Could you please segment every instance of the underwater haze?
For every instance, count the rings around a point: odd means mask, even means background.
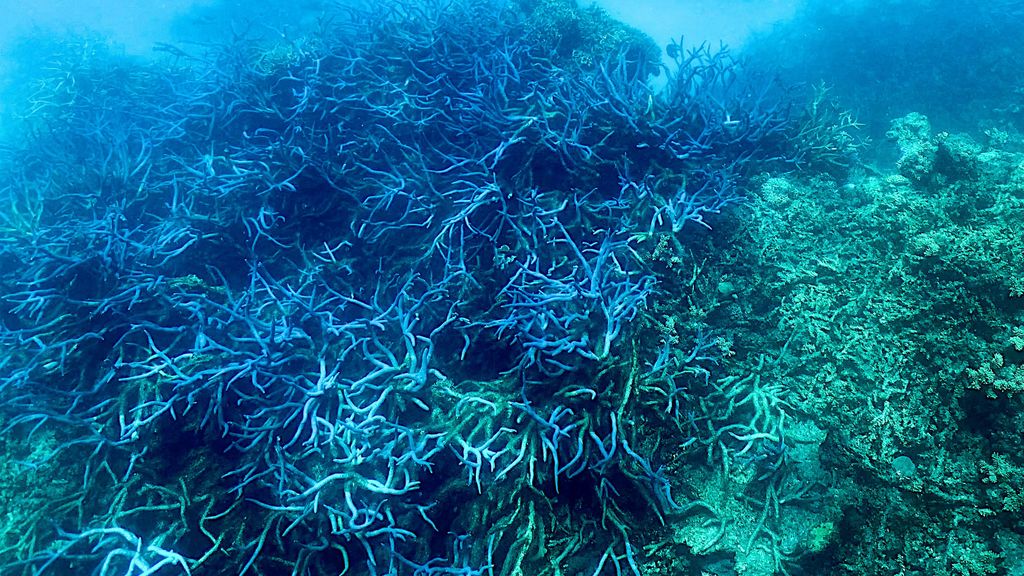
[[[17,2],[0,3],[0,574],[17,576],[521,576],[1024,575],[1024,61],[1024,4],[1015,0],[963,3],[918,0],[638,1],[517,0]]]

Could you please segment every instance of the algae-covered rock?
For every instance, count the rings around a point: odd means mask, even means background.
[[[613,18],[598,6],[580,7],[575,0],[518,0],[517,5],[524,16],[524,25],[530,41],[538,50],[550,52],[561,65],[574,65],[586,69],[591,69],[607,60],[615,61],[621,53],[626,52],[634,62],[643,62],[648,66],[647,73],[657,74],[662,51],[653,40],[642,32]]]
[[[804,555],[801,567],[822,563],[821,574],[889,574],[897,564],[908,574],[969,575],[1022,573],[1021,563],[998,551],[1022,549],[1020,539],[1013,536],[1024,501],[1024,446],[1019,433],[1024,405],[1024,317],[1018,300],[1024,292],[1024,252],[1020,249],[1024,219],[1024,159],[1014,141],[981,145],[967,135],[934,133],[926,117],[913,113],[893,122],[889,135],[901,152],[895,166],[840,184],[826,179],[777,176],[765,179],[743,211],[730,264],[749,273],[736,298],[761,314],[731,337],[737,354],[788,347],[793,359],[785,383],[795,409],[827,434],[821,453],[843,488],[829,491],[829,503],[843,512],[833,516],[823,507],[815,518],[781,511],[771,527],[778,534],[801,534],[798,547],[787,549]],[[735,568],[757,564],[756,555],[737,555]],[[722,553],[730,541],[727,533],[716,552]],[[802,529],[788,523],[803,519]]]
[[[897,164],[898,172],[912,181],[921,181],[933,171],[938,146],[932,141],[931,127],[927,117],[919,113],[912,113],[893,121],[886,137],[897,144],[900,154]]]
[[[935,160],[935,169],[939,172],[952,178],[969,178],[975,175],[978,169],[978,157],[982,151],[982,147],[974,142],[969,136],[961,134],[952,134],[942,133],[937,137]]]

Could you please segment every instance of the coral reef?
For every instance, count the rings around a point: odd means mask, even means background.
[[[16,136],[0,148],[0,505],[0,569],[6,574],[374,574],[433,576],[888,574],[975,575],[1020,573],[1022,566],[1024,299],[1024,141],[1013,124],[989,125],[983,135],[944,132],[945,123],[914,112],[889,122],[888,140],[869,145],[854,118],[823,85],[809,94],[781,85],[725,50],[669,45],[667,68],[650,40],[594,11],[556,0],[484,3],[457,0],[344,10],[305,32],[200,49],[161,45],[158,60],[128,59],[90,38],[60,44],[23,87]],[[860,154],[888,149],[894,161],[865,167]],[[666,75],[664,92],[651,86],[655,69]]]
[[[643,573],[664,562],[693,564],[739,550],[750,572],[780,570],[800,554],[804,534],[819,548],[829,541],[828,514],[800,515],[830,483],[815,465],[823,438],[810,422],[796,416],[776,374],[782,356],[761,355],[729,373],[717,371],[731,348],[694,305],[705,280],[695,253],[724,209],[737,204],[757,172],[793,170],[812,159],[835,126],[793,119],[787,94],[722,50],[675,47],[665,92],[650,87],[652,45],[623,27],[594,38],[607,19],[596,12],[578,12],[580,41],[608,54],[586,60],[567,38],[539,42],[543,16],[504,11],[504,3],[400,2],[389,7],[345,11],[302,38],[236,42],[197,52],[163,44],[161,62],[125,58],[88,43],[67,43],[25,94],[21,139],[4,150],[0,396],[9,465],[0,472],[10,506],[1,561],[6,573],[121,573],[505,575]],[[706,486],[678,480],[704,475]]]

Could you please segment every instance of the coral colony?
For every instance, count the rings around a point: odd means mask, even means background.
[[[700,271],[687,245],[708,233],[719,210],[738,202],[752,173],[843,161],[834,116],[801,117],[785,92],[720,50],[672,44],[667,71],[653,47],[627,34],[606,52],[579,59],[556,52],[524,14],[478,2],[400,3],[378,10],[341,12],[309,35],[268,44],[240,39],[200,52],[165,46],[158,64],[114,56],[100,44],[69,43],[40,80],[25,110],[24,139],[4,152],[0,383],[8,435],[33,442],[12,464],[27,476],[58,467],[50,492],[4,541],[4,574],[398,574],[421,575],[641,574],[647,539],[670,516],[698,517],[710,536],[697,549],[711,549],[727,528],[716,503],[673,488],[677,452],[714,467],[728,466],[735,454],[754,464],[766,505],[812,497],[813,486],[793,480],[780,390],[757,375],[721,380],[713,371],[728,346],[697,318],[667,318],[661,302],[680,297]],[[667,89],[655,92],[648,82],[653,73],[668,74]],[[763,516],[749,539],[772,541]],[[655,251],[667,251],[685,271],[665,266]]]

